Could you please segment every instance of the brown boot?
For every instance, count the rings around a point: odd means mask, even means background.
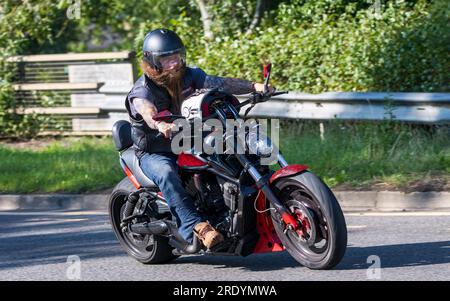
[[[212,227],[208,222],[202,222],[194,226],[194,232],[196,235],[205,246],[209,249],[211,248],[218,243],[223,241],[224,239],[223,235]]]

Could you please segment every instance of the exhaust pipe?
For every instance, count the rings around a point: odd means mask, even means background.
[[[169,244],[176,248],[176,251],[178,251],[182,254],[193,254],[198,253],[201,249],[201,244],[198,238],[194,235],[192,244],[188,244],[183,238],[183,242],[181,242],[173,236],[171,236],[169,240]]]
[[[130,227],[131,232],[132,232],[143,235],[150,235],[148,234],[157,235],[166,235],[170,234],[169,232],[169,228],[166,223],[160,220],[148,223],[147,222],[143,223],[131,224]]]
[[[138,234],[145,235],[160,235],[169,237],[169,244],[175,248],[183,254],[193,254],[198,253],[201,249],[201,244],[198,238],[194,235],[192,244],[190,244],[183,239],[179,233],[176,225],[168,221],[157,220],[149,223],[147,222],[143,223],[131,224],[130,227],[131,232]]]

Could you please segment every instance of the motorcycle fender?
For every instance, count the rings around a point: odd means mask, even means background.
[[[287,166],[283,167],[272,174],[271,178],[269,180],[270,185],[278,179],[291,176],[302,172],[308,170],[309,167],[305,165],[297,164]]]

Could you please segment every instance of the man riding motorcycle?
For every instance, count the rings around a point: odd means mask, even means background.
[[[132,126],[132,137],[140,165],[145,175],[157,185],[166,199],[172,213],[176,218],[181,236],[188,242],[192,242],[193,231],[203,244],[209,249],[224,239],[221,233],[214,229],[195,209],[193,201],[187,193],[177,172],[177,156],[172,152],[170,137],[173,125],[162,121],[156,121],[152,118],[159,112],[168,110],[173,114],[179,114],[182,101],[188,97],[197,89],[219,88],[231,94],[243,94],[264,90],[264,84],[236,78],[212,76],[207,74],[200,68],[186,66],[185,48],[183,42],[175,32],[165,29],[156,29],[146,35],[143,44],[143,58],[141,64],[144,73],[136,82],[126,98],[126,106]]]

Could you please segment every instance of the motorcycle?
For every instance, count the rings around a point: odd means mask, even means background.
[[[205,216],[212,226],[223,234],[224,241],[210,249],[206,249],[195,235],[191,244],[184,240],[178,232],[178,225],[158,187],[141,170],[131,137],[131,126],[128,121],[120,120],[113,125],[113,138],[125,176],[115,187],[109,198],[109,214],[112,227],[122,247],[132,257],[145,264],[153,264],[169,262],[183,255],[228,255],[247,256],[251,254],[286,251],[302,265],[311,269],[330,269],[337,265],[345,254],[347,242],[347,229],[342,211],[333,193],[321,179],[310,171],[306,165],[287,163],[279,150],[277,159],[280,168],[274,172],[269,166],[260,164],[261,154],[240,153],[210,154],[185,151],[180,153],[177,161],[179,173],[187,192],[191,195],[197,209]],[[226,118],[240,119],[239,110],[245,106],[249,106],[244,116],[257,104],[286,92],[269,91],[270,65],[264,67],[265,91],[254,93],[242,103],[233,95],[214,89],[198,93],[183,102],[182,115],[173,115],[168,112],[161,112],[153,119],[172,122],[180,118],[191,121],[200,117],[203,122],[216,117],[226,127]],[[254,143],[265,145],[260,141],[241,141],[236,144]],[[210,135],[205,135],[201,137],[205,143],[211,143]]]

